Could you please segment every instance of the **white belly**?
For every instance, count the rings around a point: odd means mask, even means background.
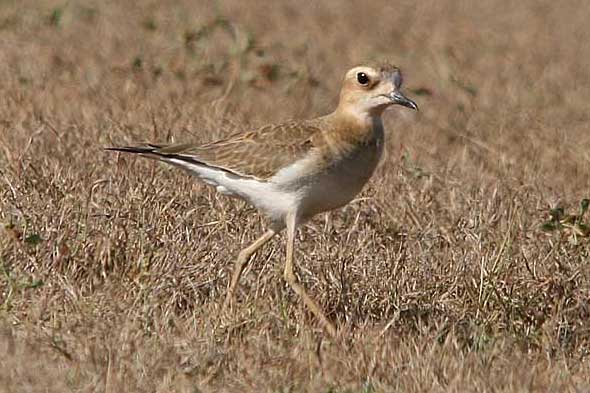
[[[359,193],[370,178],[379,161],[382,150],[381,143],[377,143],[358,150],[358,151],[341,159],[324,169],[317,170],[319,158],[308,157],[287,168],[286,167],[270,180],[280,188],[296,196],[297,200],[297,210],[303,219],[307,219],[316,214],[343,206],[349,202]]]

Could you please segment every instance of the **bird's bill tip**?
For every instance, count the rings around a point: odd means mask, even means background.
[[[412,100],[408,98],[402,93],[400,91],[396,90],[397,91],[392,92],[390,96],[391,99],[394,104],[401,105],[408,108],[418,111],[419,109],[417,104]]]

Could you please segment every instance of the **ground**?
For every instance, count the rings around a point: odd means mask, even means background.
[[[586,1],[508,0],[347,1],[143,1],[4,1],[0,6],[0,328],[0,392],[391,392],[459,392],[590,391],[590,214],[581,215],[590,193],[590,28],[587,21],[590,6]],[[406,93],[421,106],[418,114],[397,107],[386,113],[387,155],[361,196],[344,208],[318,217],[300,230],[297,241],[298,277],[341,329],[337,340],[329,338],[283,280],[284,238],[279,236],[260,252],[247,270],[231,312],[221,313],[228,277],[238,251],[262,233],[266,222],[244,203],[220,196],[180,171],[148,160],[103,151],[104,147],[144,141],[209,141],[270,122],[311,117],[327,113],[336,106],[340,80],[349,67],[374,59],[388,59],[403,68]]]

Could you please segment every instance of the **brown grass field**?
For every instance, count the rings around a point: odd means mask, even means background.
[[[590,193],[590,5],[587,1],[509,0],[343,1],[149,1],[8,0],[0,2],[0,392],[590,392],[590,213],[580,216],[581,206]],[[349,67],[374,58],[392,60],[404,70],[406,93],[420,104],[420,113],[395,108],[386,113],[387,155],[360,197],[344,208],[316,218],[298,232],[297,275],[340,329],[340,340],[330,339],[283,280],[284,237],[277,237],[257,255],[245,273],[232,312],[220,312],[236,253],[265,229],[264,219],[245,203],[220,196],[177,169],[147,160],[103,151],[104,147],[143,141],[208,141],[270,122],[321,115],[335,108],[341,79]]]

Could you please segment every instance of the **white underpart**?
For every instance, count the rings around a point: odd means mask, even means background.
[[[273,183],[284,189],[293,191],[305,187],[310,180],[310,179],[304,175],[311,173],[309,169],[316,165],[317,157],[311,155],[292,163],[292,164],[281,169],[272,176],[270,180]]]
[[[296,210],[298,201],[297,194],[283,189],[281,186],[273,182],[261,181],[230,174],[222,169],[192,163],[177,159],[167,159],[165,161],[182,168],[202,180],[207,184],[215,187],[218,192],[227,195],[241,198],[247,201],[262,211],[274,222],[282,225],[287,214]]]

